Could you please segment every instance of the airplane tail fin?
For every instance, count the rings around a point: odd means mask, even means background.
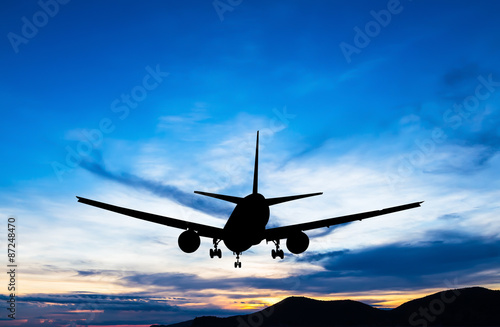
[[[281,203],[295,200],[308,197],[324,194],[321,192],[313,193],[297,195],[281,197],[271,198],[265,199],[267,205],[269,206]],[[255,161],[254,166],[253,189],[252,193],[257,195],[258,191],[258,165],[259,143],[259,131],[257,131],[256,146]],[[193,191],[195,193],[211,197],[230,202],[237,204],[242,200],[242,198],[233,196],[212,193],[197,191]]]
[[[253,188],[253,192],[251,193],[255,194],[258,193],[258,161],[259,143],[259,131],[257,131],[256,148],[255,160],[254,171]]]

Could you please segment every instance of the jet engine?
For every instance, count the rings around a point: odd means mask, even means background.
[[[181,250],[186,253],[192,253],[196,251],[199,247],[201,242],[199,236],[196,232],[191,230],[187,230],[180,234],[179,238],[178,239],[178,244]]]
[[[303,232],[299,231],[287,238],[286,245],[288,249],[291,253],[298,254],[299,254],[305,251],[308,247],[309,243],[309,239],[307,235]]]

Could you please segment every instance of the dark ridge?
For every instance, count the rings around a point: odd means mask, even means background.
[[[289,297],[265,309],[252,314],[220,318],[212,316],[199,317],[192,320],[172,325],[152,325],[151,327],[276,327],[298,327],[355,326],[359,327],[382,326],[419,326],[423,327],[432,326],[500,326],[500,291],[492,290],[480,287],[456,289],[440,292],[407,302],[392,310],[381,310],[360,302],[348,300],[323,301],[302,297]]]
[[[427,311],[435,320],[427,324],[430,326],[436,326],[440,325],[447,326],[500,326],[500,291],[496,290],[491,290],[480,287],[472,287],[470,288],[456,289],[439,292],[425,297],[407,302],[392,310],[391,311],[397,322],[408,324],[410,318],[414,326],[421,325],[422,320],[431,320],[425,317]]]
[[[387,312],[382,310],[379,310],[368,305],[360,302],[348,300],[326,301],[315,300],[302,297],[290,297],[266,309],[259,312],[265,318],[265,322],[262,326],[284,325],[287,326],[323,326],[346,325],[368,325],[375,321],[385,321]]]
[[[166,325],[152,325],[149,327],[168,327],[188,327],[192,326],[193,320],[190,320],[186,321],[174,324]]]

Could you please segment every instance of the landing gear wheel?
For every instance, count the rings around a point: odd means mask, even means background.
[[[240,258],[239,257],[240,253],[238,253],[240,252],[236,253],[236,261],[234,265],[235,268],[241,268],[241,262],[239,260]]]
[[[218,258],[222,258],[222,254],[221,250],[217,248],[218,244],[221,240],[217,240],[216,238],[213,239],[214,249],[210,249],[210,251],[209,253],[211,258],[214,258],[216,255]]]
[[[276,257],[280,257],[282,260],[284,257],[284,251],[280,249],[279,243],[280,244],[279,240],[273,240],[274,243],[276,247],[276,249],[274,249],[271,251],[271,255],[273,259],[276,259]]]

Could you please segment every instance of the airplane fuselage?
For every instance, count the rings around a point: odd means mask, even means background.
[[[224,227],[224,243],[228,249],[236,253],[240,253],[247,250],[252,246],[260,243],[264,237],[265,228],[269,220],[270,213],[269,206],[266,202],[264,196],[259,193],[254,193],[243,198],[241,202],[237,204],[230,216]]]

